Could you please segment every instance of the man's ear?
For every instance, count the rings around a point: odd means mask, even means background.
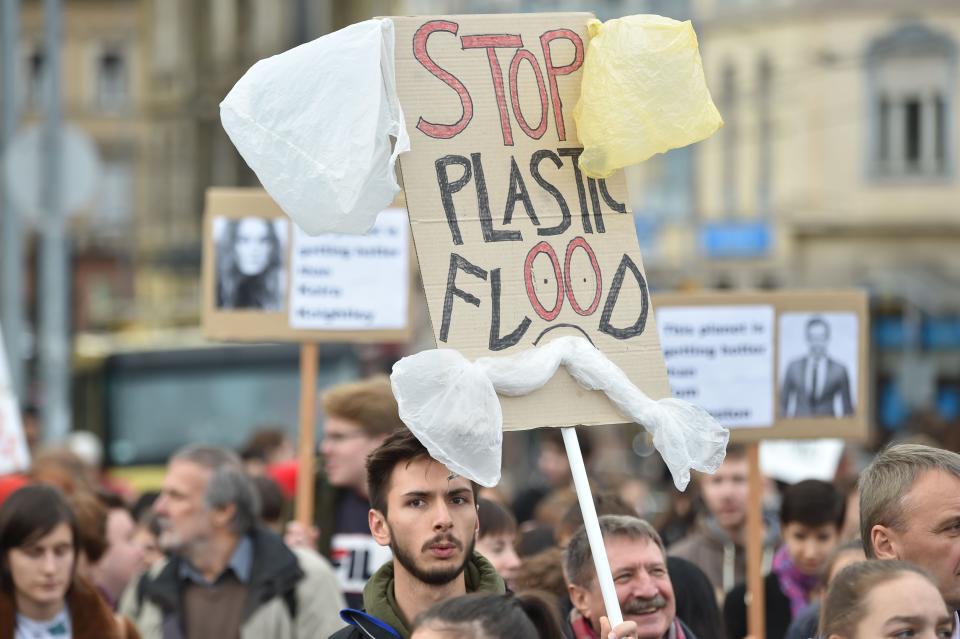
[[[878,559],[901,559],[899,537],[895,531],[889,527],[878,524],[871,529],[869,542],[872,546],[874,554]]]
[[[391,532],[385,516],[378,510],[371,508],[368,512],[368,525],[372,536],[379,545],[384,546],[389,546],[391,541]]]
[[[592,618],[591,610],[592,600],[589,590],[575,584],[570,583],[567,586],[569,597],[573,605],[582,616],[588,619]]]

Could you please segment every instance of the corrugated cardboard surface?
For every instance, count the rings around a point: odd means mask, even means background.
[[[848,312],[856,315],[858,322],[858,342],[857,346],[859,373],[857,377],[856,401],[853,416],[841,418],[809,417],[780,417],[775,410],[773,424],[766,428],[731,428],[731,442],[742,443],[773,439],[803,439],[836,438],[862,441],[868,439],[870,422],[869,379],[869,321],[866,292],[853,290],[797,290],[790,291],[674,293],[656,294],[655,299],[658,308],[677,307],[699,307],[749,305],[771,305],[775,312],[773,332],[774,356],[774,373],[772,387],[756,391],[772,393],[775,407],[779,402],[779,317],[785,313],[817,313]]]
[[[580,147],[572,114],[579,94],[581,52],[586,50],[588,13],[395,18],[397,86],[412,147],[400,160],[413,235],[438,348],[455,348],[469,358],[515,354],[561,335],[584,335],[621,367],[636,385],[656,400],[670,394],[622,171],[603,182],[589,181],[574,168]],[[502,398],[505,430],[545,426],[600,425],[624,422],[602,393],[584,390],[562,369],[547,386],[523,398]],[[564,218],[559,198],[569,210],[569,226],[560,232]],[[535,224],[521,195],[524,191],[539,225]],[[483,207],[491,212],[485,232],[481,217]],[[440,184],[448,183],[446,207]],[[510,199],[514,200],[511,220],[507,220]],[[620,279],[619,294],[610,293]],[[499,283],[499,306],[494,302]]]
[[[243,309],[221,310],[216,307],[216,248],[213,233],[214,219],[220,217],[237,219],[249,216],[274,219],[279,218],[287,219],[283,212],[262,188],[216,188],[207,190],[204,220],[202,270],[203,304],[202,320],[204,336],[213,340],[251,342],[350,342],[363,343],[406,342],[410,337],[410,322],[405,329],[395,330],[344,331],[299,330],[289,327],[288,310],[291,275],[289,271],[293,221],[289,221],[291,229],[286,246],[286,285],[285,299],[281,309],[273,312]],[[402,199],[397,199],[398,204],[402,207]]]

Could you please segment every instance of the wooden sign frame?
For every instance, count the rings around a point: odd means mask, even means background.
[[[732,428],[730,442],[735,443],[746,443],[769,439],[808,439],[831,438],[864,441],[869,437],[870,407],[868,355],[870,331],[867,294],[863,291],[847,290],[783,290],[775,291],[669,293],[658,293],[653,296],[654,308],[729,306],[747,305],[754,306],[772,306],[774,310],[773,341],[774,349],[773,395],[774,421],[769,427],[754,427]],[[853,313],[857,319],[857,361],[856,398],[853,415],[848,417],[783,417],[778,414],[780,395],[780,351],[779,344],[781,316],[786,313],[839,313]]]

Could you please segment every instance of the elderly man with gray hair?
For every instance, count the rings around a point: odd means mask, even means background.
[[[284,639],[325,638],[342,626],[338,613],[343,603],[336,578],[328,562],[312,551],[288,549],[278,536],[259,523],[259,500],[251,479],[245,474],[240,458],[227,450],[195,444],[179,451],[170,459],[161,494],[154,506],[161,528],[159,544],[170,557],[128,588],[121,603],[121,612],[134,620],[143,639],[206,639],[212,637],[236,639]]]
[[[635,637],[639,639],[696,639],[691,630],[676,617],[676,603],[672,585],[667,569],[666,553],[660,536],[648,522],[632,516],[606,515],[598,519],[625,626],[636,624],[635,634],[615,635]],[[608,638],[609,625],[606,621],[606,612],[585,529],[581,527],[574,535],[564,552],[564,574],[573,608],[569,621],[575,639]]]
[[[862,473],[859,481],[861,538],[867,558],[904,560],[920,566],[932,575],[947,605],[955,611],[960,608],[960,455],[950,451],[917,444],[897,444],[884,449]],[[953,639],[960,639],[960,618],[956,619]]]

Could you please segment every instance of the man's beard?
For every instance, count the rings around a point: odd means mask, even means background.
[[[425,570],[419,567],[416,563],[415,557],[397,543],[397,536],[391,529],[391,537],[390,548],[394,556],[404,569],[418,580],[426,584],[436,586],[446,585],[461,575],[473,554],[476,538],[472,535],[459,565],[433,570]],[[422,546],[421,552],[427,552],[430,546],[442,542],[452,544],[462,550],[464,545],[450,534],[440,534],[431,539]]]

